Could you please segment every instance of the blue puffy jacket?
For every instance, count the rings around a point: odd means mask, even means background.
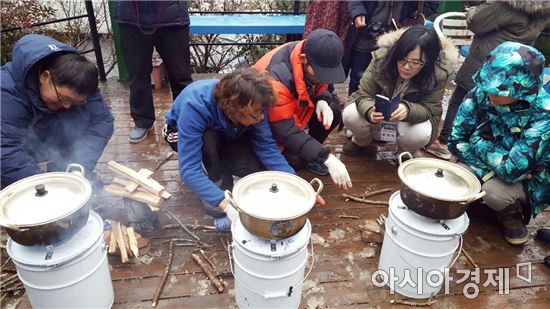
[[[4,187],[25,177],[40,173],[37,163],[43,160],[49,160],[56,162],[78,163],[83,165],[90,173],[95,166],[113,132],[113,124],[114,120],[99,91],[87,98],[87,102],[83,105],[55,111],[49,110],[39,98],[38,64],[42,59],[55,53],[76,52],[73,48],[46,36],[31,34],[23,37],[14,45],[12,61],[1,67],[1,137],[0,141],[1,169],[1,186]]]
[[[202,157],[203,135],[206,130],[210,129],[220,132],[222,137],[228,140],[235,139],[248,131],[252,130],[252,147],[263,165],[269,170],[282,171],[294,174],[294,170],[289,166],[286,160],[282,155],[273,137],[267,119],[267,114],[257,125],[235,127],[225,116],[222,110],[213,100],[212,94],[215,86],[220,80],[201,80],[188,85],[176,98],[171,109],[166,115],[166,123],[172,125],[177,124],[178,130],[178,148],[180,177],[185,184],[202,199],[211,205],[217,206],[224,197],[223,191],[207,178],[201,167]]]
[[[144,29],[155,29],[159,27],[172,26],[186,26],[190,24],[188,12],[188,6],[187,1],[113,1],[112,13],[113,20],[118,23],[134,25]]]

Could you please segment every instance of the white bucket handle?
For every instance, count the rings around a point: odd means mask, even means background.
[[[231,272],[235,280],[252,292],[263,297],[267,299],[279,298],[288,296],[288,291],[284,291],[275,293],[265,294],[261,292],[255,290],[251,288],[239,280],[235,275],[233,267],[232,258],[233,258],[232,253],[233,248],[234,250],[234,245],[230,244],[228,247],[228,253],[229,261]],[[295,285],[291,285],[294,291],[303,285],[305,281],[309,276],[313,268],[315,262],[315,258],[313,246],[313,243],[310,239],[311,255],[311,261],[309,269],[307,273],[304,277],[299,283]]]

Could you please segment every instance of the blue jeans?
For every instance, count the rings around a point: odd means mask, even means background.
[[[349,96],[353,93],[358,90],[360,81],[365,71],[372,60],[372,56],[370,52],[366,52],[352,51],[350,59],[350,78],[348,94]]]

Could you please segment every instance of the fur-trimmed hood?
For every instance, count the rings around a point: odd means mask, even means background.
[[[489,0],[486,2],[500,2],[505,4],[516,10],[522,11],[530,15],[546,15],[550,16],[550,2],[546,0],[543,1],[539,0],[530,1],[524,0],[519,1],[515,0]]]
[[[440,36],[441,50],[436,64],[441,67],[448,71],[449,75],[459,63],[459,54],[458,50],[451,40],[447,38]],[[403,28],[395,31],[389,32],[382,35],[377,39],[377,44],[380,49],[386,49],[384,53],[397,43],[397,41],[408,28]]]

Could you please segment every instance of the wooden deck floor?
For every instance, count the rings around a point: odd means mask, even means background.
[[[380,247],[374,247],[374,256],[370,256],[370,247],[360,239],[361,231],[358,226],[363,219],[378,217],[382,213],[387,214],[387,207],[368,205],[344,201],[328,176],[322,178],[325,184],[323,195],[328,205],[315,207],[308,216],[313,226],[313,237],[316,259],[314,267],[303,288],[301,308],[351,308],[390,307],[392,300],[402,300],[402,296],[390,294],[387,287],[376,287],[370,282],[371,274],[377,270]],[[478,297],[470,300],[463,295],[463,289],[470,279],[460,284],[451,283],[448,296],[442,292],[433,299],[437,301],[431,308],[550,308],[550,269],[543,265],[544,256],[550,255],[550,247],[532,238],[524,247],[511,247],[502,238],[492,215],[479,209],[471,209],[470,226],[464,237],[464,247],[481,269],[481,280]],[[213,247],[206,252],[212,256],[224,279],[229,283],[228,292],[219,294],[209,282],[206,276],[190,257],[194,248],[176,247],[171,272],[158,304],[159,308],[235,308],[233,280],[229,266],[227,252],[221,244],[220,238],[230,239],[230,234],[218,235],[212,232],[200,232],[196,233],[206,243]],[[160,134],[165,112],[171,104],[168,88],[154,91],[158,120],[153,134],[140,144],[134,145],[128,143],[127,136],[133,126],[128,107],[128,91],[126,86],[112,79],[100,86],[116,118],[114,135],[96,168],[108,179],[110,174],[105,163],[112,159],[133,168],[153,168],[159,158],[169,151]],[[149,308],[168,257],[168,245],[166,241],[174,237],[185,237],[184,232],[177,229],[159,230],[152,235],[150,252],[129,264],[121,264],[120,259],[115,257],[109,259],[115,294],[114,308]],[[357,157],[347,157],[341,153],[342,145],[347,141],[340,131],[331,135],[326,143],[347,164],[354,185],[350,193],[361,194],[367,190],[386,188],[398,189],[400,185],[396,167],[384,161],[376,161],[373,154],[367,154]],[[213,221],[204,213],[198,198],[179,180],[176,156],[162,166],[152,177],[160,181],[174,195],[161,206],[171,211],[187,224],[195,223],[211,225]],[[498,287],[482,286],[486,278],[485,269],[510,268],[509,295],[499,295]],[[532,274],[530,283],[516,277],[516,267],[517,263],[532,263]],[[545,213],[530,224],[529,229],[532,234],[540,227],[550,222],[550,214]],[[462,254],[454,269],[474,269]],[[2,307],[14,306],[15,299],[9,298],[3,301]],[[30,308],[29,300],[24,297],[17,307]],[[174,222],[160,214],[160,226]],[[361,220],[338,218],[342,214],[359,216]],[[314,176],[307,172],[299,172],[303,178],[310,179]],[[387,199],[389,194],[378,197]]]

